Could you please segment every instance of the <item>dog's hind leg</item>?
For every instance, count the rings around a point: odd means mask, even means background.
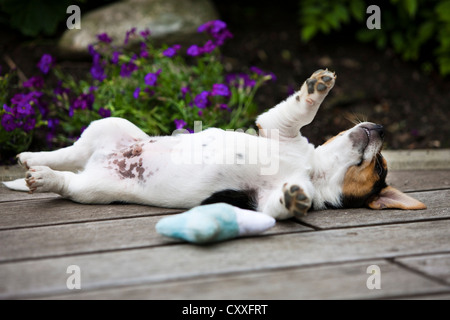
[[[89,204],[106,204],[114,202],[145,203],[139,193],[139,186],[135,184],[122,181],[102,176],[100,178],[89,171],[85,171],[77,173],[66,171],[57,171],[45,166],[33,166],[27,171],[25,180],[30,192],[35,193],[43,193],[47,192],[56,193],[63,197],[80,203]]]
[[[312,74],[310,78],[306,80],[299,91],[295,93],[287,99],[268,111],[259,116],[256,121],[258,128],[259,126],[261,136],[270,137],[271,130],[278,130],[278,134],[280,138],[295,138],[300,135],[300,129],[304,126],[312,122],[323,100],[334,85],[336,77],[335,74],[327,70],[318,70]]]
[[[124,119],[116,118],[106,118],[91,123],[89,127],[84,131],[79,140],[71,146],[54,151],[46,152],[25,152],[18,155],[19,163],[28,168],[34,166],[46,166],[55,170],[68,171],[73,171],[82,170],[94,152],[98,150],[105,150],[117,148],[118,144],[122,143],[125,144],[148,138],[146,134],[130,122]]]

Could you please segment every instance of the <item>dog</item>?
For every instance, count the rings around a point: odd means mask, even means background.
[[[118,202],[187,209],[201,205],[222,202],[238,207],[258,211],[277,219],[300,218],[311,209],[366,207],[374,209],[396,208],[409,210],[426,208],[425,204],[386,184],[387,164],[381,153],[385,133],[381,125],[364,122],[336,135],[321,146],[315,147],[299,132],[302,127],[312,122],[322,102],[335,84],[336,74],[327,70],[318,70],[307,79],[298,91],[256,119],[259,135],[213,128],[192,134],[178,134],[170,136],[150,137],[127,120],[119,118],[107,118],[92,122],[77,141],[71,146],[50,152],[25,152],[18,155],[18,161],[28,169],[25,180],[5,183],[11,189],[27,189],[31,192],[53,192],[79,203],[92,204],[104,204]]]

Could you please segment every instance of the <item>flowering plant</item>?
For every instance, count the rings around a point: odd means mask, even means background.
[[[242,128],[252,125],[257,107],[253,100],[255,93],[262,84],[270,79],[275,80],[275,76],[254,67],[249,68],[248,73],[226,74],[220,57],[220,48],[232,35],[223,21],[217,20],[205,23],[198,28],[198,32],[207,33],[211,39],[201,46],[195,44],[185,49],[180,45],[153,47],[149,30],[138,31],[134,28],[126,33],[123,46],[115,46],[107,33],[97,35],[98,41],[88,47],[92,60],[92,66],[87,80],[76,81],[70,76],[63,74],[51,56],[45,53],[37,65],[41,74],[31,78],[12,91],[11,74],[0,75],[0,115],[1,119],[0,140],[1,162],[5,162],[7,158],[30,147],[31,143],[42,149],[36,142],[45,141],[48,148],[61,147],[76,140],[91,121],[105,117],[113,116],[126,118],[151,135],[170,134],[176,129],[192,130],[194,121],[202,121],[203,127]],[[57,86],[51,87],[45,82],[51,73],[58,79]],[[133,39],[139,44],[136,49],[126,46]]]

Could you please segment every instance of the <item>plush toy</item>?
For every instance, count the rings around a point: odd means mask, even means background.
[[[275,224],[275,219],[267,215],[253,211],[241,209],[224,203],[217,203],[215,204],[205,205],[196,207],[186,212],[161,219],[156,226],[157,232],[166,236],[184,240],[192,243],[201,244],[226,240],[242,236],[258,234],[274,226]]]

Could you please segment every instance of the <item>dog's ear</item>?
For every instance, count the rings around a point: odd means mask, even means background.
[[[391,186],[387,186],[381,191],[379,195],[374,198],[368,205],[370,208],[378,210],[383,209],[397,209],[412,210],[416,210],[427,209],[426,205],[419,201],[411,197]]]

